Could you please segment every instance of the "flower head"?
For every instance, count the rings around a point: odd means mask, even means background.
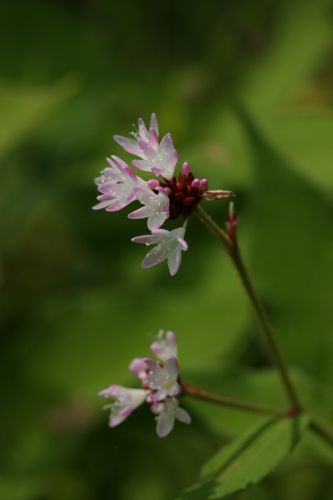
[[[162,225],[169,220],[174,220],[182,217],[185,222],[203,198],[210,199],[226,198],[232,196],[231,191],[207,191],[208,183],[206,179],[195,178],[188,162],[183,163],[181,173],[176,176],[174,172],[178,156],[174,146],[172,136],[167,132],[159,142],[159,128],[155,112],[151,116],[149,127],[139,117],[137,129],[130,138],[115,135],[114,139],[124,150],[138,158],[132,161],[133,166],[141,170],[155,175],[157,177],[146,181],[137,175],[123,160],[115,156],[108,159],[109,167],[105,168],[96,180],[98,190],[101,194],[97,197],[99,202],[93,209],[104,209],[110,212],[118,211],[133,202],[137,202],[142,205],[128,214],[129,219],[138,219],[147,218],[147,225],[152,234],[145,236],[136,236],[132,241],[156,246],[147,254],[142,263],[143,268],[149,268],[167,259],[170,274],[175,275],[179,268],[181,259],[181,251],[187,250],[188,246],[184,239],[185,230],[183,226],[171,230],[161,229]]]
[[[103,208],[108,211],[118,211],[125,207],[134,200],[136,199],[135,190],[145,182],[142,179],[138,178],[132,169],[122,160],[115,156],[107,159],[109,166],[102,171],[101,176],[95,179],[98,190],[101,194],[97,198],[100,202],[93,207],[95,210]]]
[[[159,129],[157,119],[154,112],[151,116],[149,131],[141,117],[138,121],[138,129],[133,135],[135,139],[126,138],[118,135],[114,136],[114,140],[124,148],[128,152],[142,159],[133,161],[132,164],[141,170],[154,173],[157,176],[162,176],[167,179],[171,179],[174,174],[174,169],[177,162],[178,156],[173,144],[171,133],[166,134],[159,143],[158,139],[159,133]]]
[[[177,358],[177,348],[176,335],[169,331],[165,334],[160,332],[156,341],[150,346],[153,353],[158,352],[158,360],[153,360],[149,358],[134,358],[130,364],[129,369],[141,381],[142,389],[130,389],[117,385],[112,385],[107,389],[100,391],[99,396],[103,398],[111,398],[113,402],[104,407],[110,410],[109,427],[115,427],[121,423],[140,405],[145,401],[150,405],[151,410],[156,416],[157,425],[156,429],[159,437],[164,437],[171,432],[176,419],[188,425],[191,421],[191,417],[185,410],[179,407],[178,399],[182,393],[182,389],[179,383],[179,368]]]
[[[144,387],[153,391],[148,397],[149,402],[154,402],[163,401],[168,396],[176,396],[182,391],[177,381],[179,372],[178,363],[176,358],[169,358],[163,365],[147,358],[145,361],[148,368],[148,373],[142,380]]]

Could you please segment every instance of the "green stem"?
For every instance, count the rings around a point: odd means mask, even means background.
[[[237,399],[208,392],[194,386],[193,386],[182,380],[181,379],[180,384],[185,394],[195,398],[215,403],[240,410],[256,413],[269,415],[273,415],[281,417],[285,417],[286,413],[274,408],[259,404],[247,401]]]
[[[312,418],[310,422],[310,428],[317,434],[330,444],[332,447],[333,445],[333,431],[328,427],[326,425],[316,418]]]
[[[253,285],[240,253],[237,240],[231,240],[228,235],[201,206],[198,206],[196,211],[199,218],[208,228],[213,234],[219,238],[222,244],[231,258],[240,278],[249,299],[253,307],[262,331],[266,339],[270,352],[271,357],[278,370],[287,396],[291,405],[290,411],[295,415],[301,412],[302,408],[289,375],[288,370],[280,351],[274,334],[270,325],[262,303],[259,298]]]

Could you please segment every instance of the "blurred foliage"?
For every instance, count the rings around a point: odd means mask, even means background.
[[[181,498],[186,499],[211,498],[219,499],[238,491],[244,490],[248,486],[256,484],[275,468],[282,461],[288,456],[302,437],[308,424],[308,418],[305,414],[294,419],[277,419],[273,417],[262,419],[249,431],[239,436],[216,453],[203,467],[201,480],[196,486],[189,489]]]
[[[217,243],[195,219],[190,221],[188,235],[190,247],[177,276],[171,280],[164,265],[144,272],[139,266],[143,249],[129,243],[130,238],[144,230],[144,223],[128,221],[125,214],[92,213],[96,193],[92,180],[105,165],[104,156],[121,151],[111,140],[114,133],[126,134],[137,117],[157,113],[162,131],[172,131],[180,158],[190,160],[196,175],[208,178],[211,187],[233,189],[237,194],[241,245],[290,364],[300,369],[294,373],[302,395],[311,409],[333,422],[331,394],[333,382],[332,256],[333,176],[333,1],[326,0],[229,2],[217,0],[158,3],[102,0],[43,1],[3,0],[0,7],[1,74],[0,183],[1,389],[3,399],[1,417],[0,500],[142,500],[169,500],[196,481],[203,462],[230,437],[251,427],[257,417],[185,400],[195,422],[189,427],[178,424],[167,440],[156,438],[151,412],[139,409],[122,427],[110,431],[96,391],[112,383],[132,384],[127,365],[134,356],[147,354],[151,339],[161,327],[178,333],[181,366],[189,381],[235,396],[282,404],[283,398],[275,373],[268,370],[265,349],[234,271]],[[238,500],[310,500],[333,497],[332,454],[323,444],[310,442],[300,446],[284,467],[257,487],[232,497]],[[222,202],[207,207],[223,225],[226,206]]]

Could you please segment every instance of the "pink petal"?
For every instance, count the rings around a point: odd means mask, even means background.
[[[149,134],[149,144],[153,150],[157,151],[159,146],[158,137],[158,136],[155,130],[154,129],[150,129]]]
[[[145,206],[144,206],[128,214],[128,218],[133,219],[139,219],[147,217],[150,215],[150,211],[149,207]]]
[[[188,162],[184,162],[182,168],[182,172],[186,177],[191,171],[191,170],[190,166]]]
[[[152,113],[150,123],[150,130],[152,129],[156,131],[157,137],[159,133],[159,128],[157,118],[155,113]]]
[[[112,137],[123,149],[131,154],[138,156],[139,156],[141,151],[139,146],[136,140],[128,138],[121,136],[116,135]]]
[[[134,358],[130,364],[129,366],[129,370],[136,376],[141,379],[142,378],[147,375],[146,374],[147,366],[145,361],[144,358]]]
[[[138,130],[140,138],[145,139],[143,140],[148,141],[148,131],[144,122],[142,118],[139,118],[138,121]]]

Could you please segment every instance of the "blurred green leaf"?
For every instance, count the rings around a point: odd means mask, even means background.
[[[331,143],[333,134],[332,103],[320,104],[324,97],[325,91],[315,79],[320,69],[328,64],[332,43],[331,0],[321,0],[315,3],[310,0],[298,0],[292,3],[281,4],[280,19],[272,46],[260,57],[245,76],[239,91],[235,93],[235,99],[243,103],[273,145],[282,151],[289,161],[289,167],[325,191],[332,192],[332,163],[333,159]],[[217,117],[209,122],[205,142],[200,145],[201,151],[200,155],[206,163],[210,161],[217,164],[227,183],[235,183],[239,186],[248,185],[254,181],[249,149],[241,125],[235,117],[229,106],[225,105],[215,108]],[[318,95],[312,96],[308,89],[312,89]],[[209,178],[215,179],[213,171]]]
[[[288,460],[281,465],[279,470],[283,473],[306,466],[320,466],[332,468],[333,466],[333,449],[332,444],[328,442],[321,436],[320,436],[311,429],[304,435],[304,438],[301,442],[293,454],[288,459]]]
[[[35,129],[46,118],[48,114],[74,95],[77,85],[74,80],[70,78],[47,87],[32,87],[20,85],[6,81],[0,81],[0,105],[2,116],[0,128],[0,157],[4,155],[13,147],[17,147],[19,142]]]
[[[333,189],[333,150],[332,146],[333,128],[333,110],[315,111],[301,112],[296,109],[294,113],[284,113],[275,120],[265,124],[265,133],[269,136],[272,143],[278,147],[285,155],[292,169],[318,188],[325,192],[331,196]]]
[[[310,0],[297,0],[292,3],[285,3],[281,10],[281,20],[275,43],[264,59],[254,69],[244,86],[242,97],[247,106],[259,121],[262,117],[267,121],[280,112],[281,107],[295,94],[301,82],[305,80],[317,69],[320,62],[329,51],[331,43],[331,27],[330,10],[332,6],[331,0],[319,0],[315,3]]]
[[[252,160],[256,175],[256,191],[252,194],[245,217],[254,221],[254,244],[251,270],[260,292],[268,308],[284,353],[289,362],[304,368],[316,377],[330,380],[333,373],[331,360],[333,349],[333,317],[331,311],[331,298],[333,294],[333,233],[328,229],[332,223],[333,205],[319,192],[292,170],[283,156],[271,146],[269,142],[250,116],[243,111],[239,115],[246,131],[252,148]],[[241,223],[247,223],[244,216]]]
[[[203,483],[210,486],[212,481],[214,486],[206,498],[213,499],[218,499],[257,483],[273,470],[293,449],[303,435],[308,423],[308,418],[304,416],[291,419],[266,419],[252,429],[223,448],[207,462],[202,471]],[[190,491],[181,498],[192,498]],[[197,486],[194,486],[193,493],[195,498]],[[203,486],[199,484],[199,492]]]
[[[311,109],[311,95],[308,104],[301,102],[304,91],[321,67],[331,50],[332,33],[331,16],[332,2],[328,0],[321,0],[315,3],[309,0],[286,4],[283,22],[275,45],[261,64],[255,68],[252,75],[244,86],[241,98],[271,142],[281,150],[289,159],[290,167],[321,188],[332,192],[332,155],[331,140],[333,133],[332,107],[321,110]]]

